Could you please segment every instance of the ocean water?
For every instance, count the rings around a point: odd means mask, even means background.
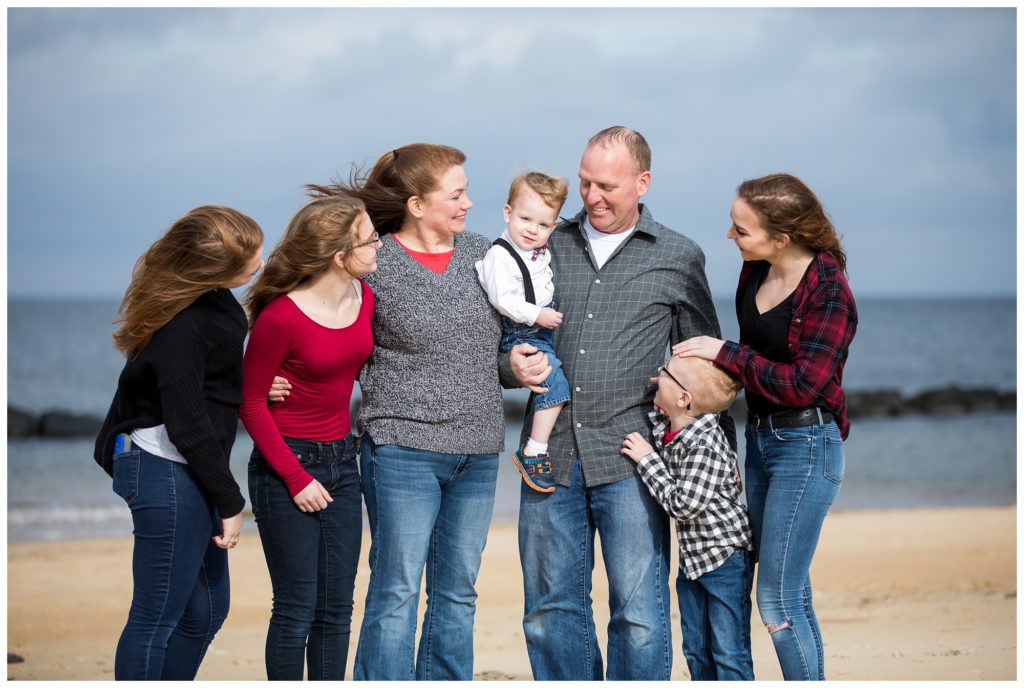
[[[1004,412],[937,418],[922,416],[855,420],[847,445],[846,475],[835,508],[846,509],[1015,503],[1016,491],[1016,413]],[[906,394],[948,385],[1016,390],[1016,302],[1012,299],[879,299],[859,301],[860,325],[846,370],[845,385],[848,390],[896,389]],[[8,303],[8,404],[36,412],[56,408],[103,417],[109,404],[124,360],[109,344],[116,301],[45,301],[13,300]],[[131,528],[127,507],[110,489],[110,478],[92,461],[93,438],[62,440],[36,438],[8,441],[8,541],[42,540],[128,534]],[[518,511],[519,477],[507,456],[514,448],[521,430],[516,422],[506,426],[506,450],[499,473],[494,520],[514,522]],[[241,431],[232,454],[232,469],[246,493],[246,464],[252,441]],[[731,301],[717,303],[726,338],[738,336]],[[523,390],[509,390],[506,399],[526,400]]]

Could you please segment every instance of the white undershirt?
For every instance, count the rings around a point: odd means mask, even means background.
[[[165,425],[161,424],[150,428],[137,428],[131,434],[132,446],[137,446],[152,454],[178,463],[187,464],[187,460],[179,452],[168,436]]]
[[[583,227],[589,240],[591,251],[597,266],[599,270],[624,241],[629,238],[635,229],[635,225],[628,230],[618,233],[606,233],[598,231],[590,224],[589,217],[586,217],[583,223]]]

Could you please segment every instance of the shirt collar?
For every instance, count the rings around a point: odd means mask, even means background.
[[[658,223],[654,220],[653,216],[645,204],[641,203],[638,206],[640,214],[638,221],[632,233],[644,233],[656,238],[664,235],[666,230]],[[578,225],[581,232],[583,231],[583,224],[586,219],[586,209],[582,209],[567,222]]]
[[[704,414],[697,417],[690,423],[682,428],[679,434],[675,436],[669,444],[681,442],[687,447],[704,435],[713,430],[717,422],[717,414]],[[658,439],[663,438],[671,426],[668,417],[653,411],[649,415],[654,423],[653,435]]]

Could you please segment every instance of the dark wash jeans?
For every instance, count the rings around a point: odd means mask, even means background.
[[[353,604],[353,592],[361,544],[362,509],[355,439],[350,436],[334,442],[319,442],[284,438],[305,469],[327,489],[334,501],[320,512],[304,513],[296,506],[283,481],[254,447],[249,464],[249,493],[272,584],[273,603],[265,650],[267,675],[269,680],[302,680],[305,665],[309,680],[343,680],[346,671]]]
[[[187,465],[174,462],[137,448],[113,457],[113,490],[127,502],[132,514],[134,539],[133,562],[133,596],[128,620],[118,642],[115,660],[115,680],[193,680],[210,643],[227,616],[229,604],[228,552],[217,547],[211,539],[221,531],[220,515],[200,487]]]

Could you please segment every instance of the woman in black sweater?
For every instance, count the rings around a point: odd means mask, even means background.
[[[247,284],[261,267],[263,232],[252,219],[227,207],[204,205],[179,220],[139,259],[119,311],[115,345],[128,359],[118,381],[117,391],[96,443],[95,459],[113,478],[113,490],[129,504],[134,524],[133,597],[128,620],[117,646],[115,679],[193,680],[207,648],[226,617],[229,603],[227,550],[237,544],[245,501],[229,469],[230,451],[236,435],[241,392],[243,343],[247,328],[245,312],[229,290]]]

